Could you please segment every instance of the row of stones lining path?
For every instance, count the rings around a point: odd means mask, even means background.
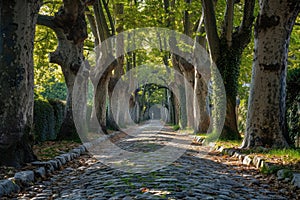
[[[129,152],[138,153],[140,152],[139,156],[145,156],[140,163],[130,163],[126,168],[122,168],[125,164],[120,161],[118,166],[115,160],[106,159],[107,154],[93,156],[91,153],[82,156],[67,167],[62,170],[56,172],[50,177],[44,180],[41,180],[28,187],[24,191],[9,198],[10,199],[30,199],[34,200],[43,199],[65,199],[69,200],[93,199],[97,200],[114,199],[121,199],[125,200],[136,199],[184,199],[188,200],[205,199],[270,199],[274,200],[285,199],[290,199],[283,195],[284,192],[272,191],[272,185],[262,183],[259,177],[255,177],[250,173],[241,173],[236,169],[223,163],[219,163],[212,160],[210,155],[206,153],[208,151],[207,147],[186,144],[192,138],[187,135],[183,135],[172,131],[170,127],[162,127],[160,121],[152,121],[137,128],[133,129],[129,135],[115,142],[117,146]],[[174,152],[181,155],[173,155],[168,159],[171,160],[177,156],[176,160],[170,163],[166,162],[165,166],[157,164],[158,168],[152,167],[157,165],[156,161],[152,157],[147,160],[147,155],[153,156],[152,152],[159,152],[163,147],[176,146],[185,151],[177,151],[173,148]],[[139,169],[137,165],[143,165],[143,160],[149,169],[149,173],[143,167],[139,174],[133,171]],[[113,156],[122,159],[121,152],[111,152]],[[122,160],[128,160],[125,155]],[[97,147],[103,148],[102,144]],[[148,166],[153,161],[153,165]]]

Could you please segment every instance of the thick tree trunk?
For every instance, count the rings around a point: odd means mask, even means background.
[[[178,123],[182,129],[186,128],[187,126],[187,112],[186,107],[187,109],[186,103],[185,86],[184,88],[185,82],[183,78],[183,73],[180,68],[179,63],[179,59],[176,55],[172,55],[172,60],[173,66],[176,71],[175,76],[175,81],[174,90],[176,90],[176,99],[177,105],[178,119]]]
[[[299,0],[273,1],[264,0],[260,2],[260,12],[256,23],[255,32],[255,51],[252,75],[252,81],[249,102],[246,133],[242,147],[246,148],[259,146],[274,147],[285,147],[288,145],[284,137],[285,127],[285,95],[287,63],[288,48],[290,36],[295,19],[299,13],[300,5]]]
[[[221,139],[229,139],[233,140],[240,139],[241,137],[238,130],[236,112],[236,100],[238,83],[239,71],[240,61],[242,53],[242,48],[237,40],[233,40],[232,46],[228,48],[227,44],[223,43],[220,47],[223,53],[222,54],[217,61],[217,65],[223,80],[225,88],[226,96],[226,112],[224,126],[220,136]]]
[[[87,29],[84,12],[87,5],[78,0],[74,1],[69,0],[65,0],[64,4],[56,14],[55,17],[45,16],[40,15],[38,19],[38,24],[46,26],[54,30],[58,39],[58,46],[56,50],[50,54],[50,62],[58,64],[61,66],[64,76],[67,88],[67,97],[64,118],[60,131],[58,135],[58,139],[77,139],[78,136],[73,117],[72,108],[73,98],[72,100],[73,88],[77,74],[84,62],[83,49],[83,45],[84,41],[87,37]],[[88,80],[80,82],[82,83],[81,89],[87,88]],[[86,113],[86,105],[79,105],[83,109],[81,113]],[[83,117],[81,125],[86,126],[86,117]],[[80,95],[86,94],[86,92],[82,91]],[[83,98],[81,102],[87,102]]]
[[[22,1],[14,0],[8,1],[0,0],[0,24],[1,28],[0,47],[0,108],[0,165],[6,165],[19,167],[26,162],[32,161],[37,158],[33,155],[32,146],[34,140],[32,131],[33,115],[33,66],[33,44],[38,11],[40,6],[40,0],[27,1],[27,0]]]
[[[193,98],[194,92],[194,82],[195,78],[194,74],[195,70],[193,67],[189,66],[188,67],[186,66],[190,64],[186,64],[184,65],[185,69],[183,71],[184,77],[185,95],[186,108],[187,122],[187,127],[194,129],[194,107],[193,103],[194,97]]]
[[[207,103],[208,89],[207,85],[199,73],[195,70],[194,75],[195,73],[195,77],[194,96],[194,113],[195,123],[194,132],[197,133],[207,133],[210,123],[210,119],[208,111],[209,111],[208,105]]]
[[[206,35],[208,40],[210,52],[213,61],[216,63],[217,67],[221,74],[226,92],[227,107],[224,126],[220,138],[227,139],[236,139],[241,138],[237,128],[235,103],[237,92],[240,60],[243,50],[250,42],[252,26],[254,18],[253,16],[255,4],[255,0],[244,0],[244,10],[242,22],[235,32],[233,29],[234,1],[227,1],[225,14],[223,31],[219,37],[216,19],[215,10],[213,1],[209,0],[202,0],[202,4],[204,9],[204,19]],[[218,96],[214,96],[213,103],[216,106],[221,101]],[[213,118],[220,117],[220,113],[216,113],[216,107],[213,109]],[[218,120],[213,119],[213,127]]]

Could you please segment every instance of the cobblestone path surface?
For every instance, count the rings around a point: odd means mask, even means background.
[[[209,155],[203,153],[208,150],[201,146],[186,145],[186,142],[179,142],[183,140],[187,141],[191,139],[188,135],[182,135],[172,132],[170,128],[166,127],[160,130],[152,130],[151,127],[155,126],[160,122],[154,122],[151,124],[146,124],[139,128],[140,134],[132,134],[122,139],[116,143],[121,148],[131,152],[141,152],[143,153],[156,152],[163,147],[169,145],[177,145],[174,143],[179,141],[178,147],[187,149],[181,156],[169,165],[150,172],[136,173],[131,173],[118,168],[105,165],[101,161],[90,155],[83,156],[80,161],[81,165],[70,166],[58,172],[48,179],[37,183],[29,188],[15,199],[75,199],[79,200],[84,199],[121,199],[125,200],[136,199],[184,199],[188,200],[205,199],[277,199],[288,199],[273,191],[270,185],[264,184],[250,174],[241,174],[235,169],[224,164],[215,162],[209,159]],[[136,169],[135,162],[131,168]],[[156,164],[154,160],[153,166]]]

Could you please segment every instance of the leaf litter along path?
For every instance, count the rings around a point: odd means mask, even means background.
[[[239,166],[238,162],[227,157],[217,155],[214,151],[207,155],[208,147],[189,145],[192,141],[190,136],[177,133],[172,131],[171,127],[161,127],[160,121],[153,121],[136,128],[128,131],[129,135],[116,142],[116,145],[127,151],[121,151],[113,145],[108,143],[104,144],[99,144],[97,148],[91,149],[92,152],[98,152],[97,157],[87,154],[72,162],[64,169],[53,174],[50,178],[40,181],[29,187],[23,192],[9,198],[24,199],[119,199],[127,200],[134,199],[188,199],[186,200],[198,199],[300,199],[296,190],[286,185],[277,182],[274,177],[265,177],[260,175],[258,171],[250,167]],[[175,153],[168,157],[163,153],[170,149]],[[171,160],[175,158],[174,162],[168,163],[164,167],[163,159],[167,159]],[[111,151],[110,155],[105,151],[104,146]],[[142,173],[130,173],[130,170],[140,171]],[[154,157],[155,152],[160,156]],[[147,169],[154,170],[147,173]],[[136,162],[131,158],[137,158]]]

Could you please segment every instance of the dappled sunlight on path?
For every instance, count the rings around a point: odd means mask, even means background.
[[[84,164],[80,167],[70,167],[63,170],[52,176],[50,180],[44,181],[28,189],[29,191],[35,188],[40,187],[39,193],[31,192],[25,193],[25,196],[36,196],[32,199],[52,198],[57,199],[122,199],[126,200],[135,199],[237,199],[289,199],[273,191],[271,185],[260,183],[260,180],[251,175],[246,173],[242,174],[237,170],[226,164],[215,162],[212,155],[208,154],[209,148],[192,144],[193,136],[186,134],[182,134],[175,132],[169,127],[165,126],[161,126],[159,121],[153,121],[132,129],[130,134],[114,143],[108,143],[98,144],[94,151],[94,157],[84,156]]]

